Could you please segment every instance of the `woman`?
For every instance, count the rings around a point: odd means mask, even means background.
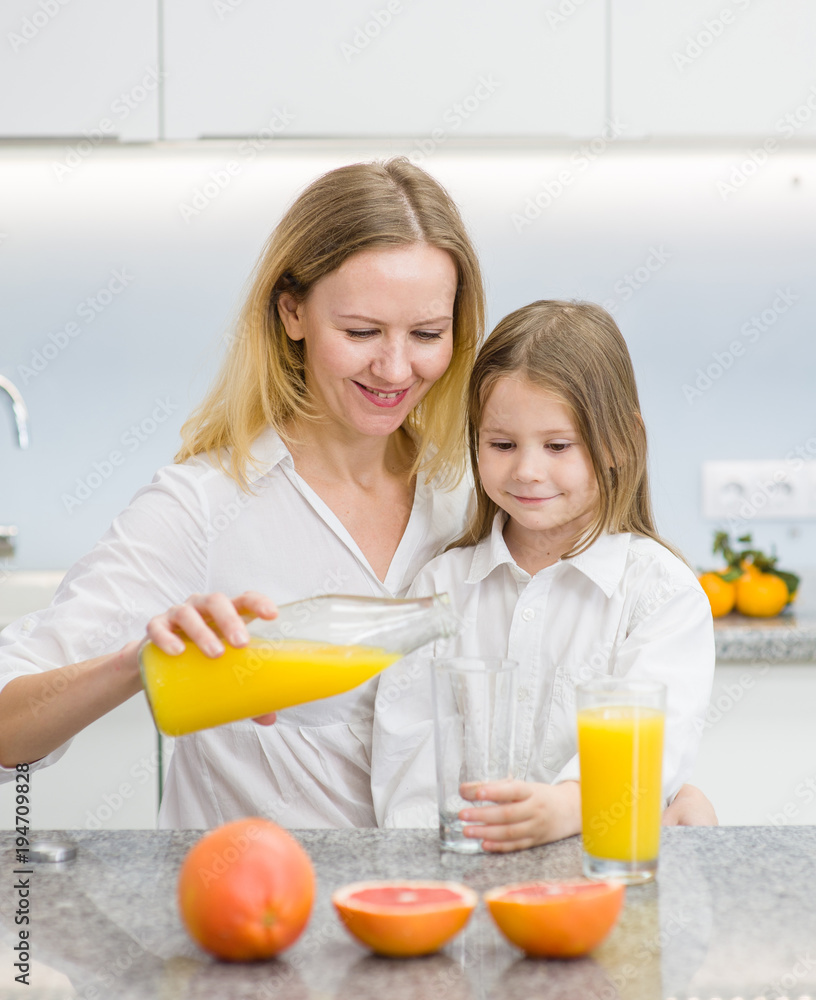
[[[463,529],[468,489],[461,487],[465,387],[483,325],[483,288],[477,258],[455,205],[435,180],[403,158],[383,164],[358,164],[334,170],[311,185],[285,214],[261,256],[238,331],[213,390],[183,428],[178,464],[160,470],[151,485],[140,491],[93,550],[68,572],[50,608],[10,627],[0,641],[0,764],[53,763],[75,733],[140,690],[136,650],[145,631],[169,652],[178,651],[182,631],[213,656],[223,648],[208,622],[236,646],[248,641],[239,611],[273,617],[275,609],[264,593],[283,603],[327,591],[399,597],[423,565]],[[208,827],[247,813],[261,813],[289,827],[376,825],[368,780],[373,684],[341,696],[286,711],[276,725],[262,728],[249,721],[177,739],[158,823],[172,827]],[[89,659],[99,646],[99,624],[117,620],[130,607],[124,648]],[[223,595],[245,592],[233,602]]]

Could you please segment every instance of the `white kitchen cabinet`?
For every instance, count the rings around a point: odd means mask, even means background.
[[[164,42],[166,65],[166,138],[171,139],[247,136],[262,141],[282,136],[416,136],[427,155],[454,135],[598,136],[605,125],[606,5],[598,0],[541,4],[536,0],[522,0],[502,5],[489,0],[453,0],[440,4],[382,0],[348,3],[263,4],[242,0],[168,0],[164,5]]]
[[[156,824],[160,765],[156,731],[144,696],[139,693],[79,733],[61,759],[51,766],[32,773],[29,797],[30,821],[34,837],[40,829],[153,829]],[[0,629],[13,621],[49,604],[63,575],[62,571],[0,572]],[[15,814],[15,785],[9,782],[0,784],[0,830],[13,828]]]
[[[125,4],[88,0],[79,3],[66,0],[5,0],[2,12],[4,58],[0,59],[0,138],[74,137],[88,145],[74,151],[81,158],[105,139],[146,140],[159,138],[159,109],[158,6],[155,0],[130,0]]]
[[[746,0],[687,0],[683,3],[668,4],[637,0],[613,0],[611,7],[611,99],[613,112],[626,124],[629,136],[721,136],[774,138],[781,146],[795,138],[816,135],[816,78],[813,71],[813,55],[816,50],[816,6],[809,0],[774,0],[773,4]]]
[[[158,810],[159,759],[156,732],[144,695],[133,697],[79,733],[61,759],[49,767],[33,772],[28,793],[32,834],[35,839],[39,830],[60,829],[155,829]],[[0,784],[0,831],[14,826],[14,783]]]
[[[722,825],[791,825],[816,824],[816,663],[763,663],[722,663],[716,667],[714,688],[703,738],[692,779],[711,799]]]

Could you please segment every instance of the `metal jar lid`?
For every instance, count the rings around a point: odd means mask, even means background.
[[[38,841],[31,844],[29,851],[29,860],[33,862],[61,862],[73,860],[77,854],[77,846],[69,841]]]

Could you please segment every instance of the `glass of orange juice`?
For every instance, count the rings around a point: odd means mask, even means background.
[[[615,879],[630,884],[648,881],[655,876],[658,862],[661,818],[663,805],[662,768],[666,689],[663,683],[609,678],[576,686],[576,698],[582,815],[583,865],[585,875],[597,879]]]

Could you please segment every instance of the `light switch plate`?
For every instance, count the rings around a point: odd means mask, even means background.
[[[734,518],[742,520],[790,520],[816,517],[816,462],[786,459],[756,461],[705,461],[702,466],[703,516],[707,518]]]

